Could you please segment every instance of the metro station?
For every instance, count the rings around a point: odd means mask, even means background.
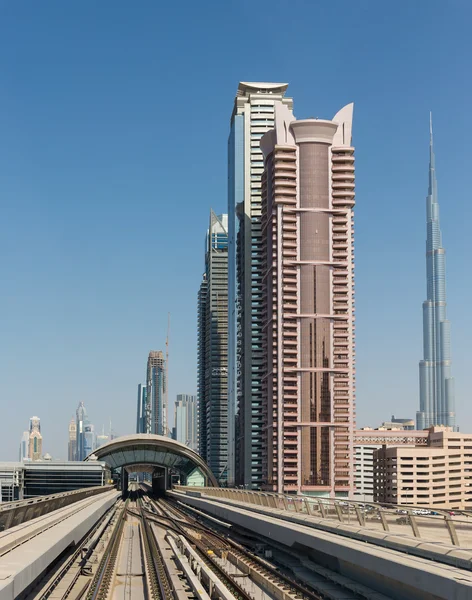
[[[179,475],[179,482],[184,485],[194,485],[206,487],[218,485],[215,477],[201,457],[194,451],[183,444],[164,436],[152,434],[136,434],[120,437],[100,447],[86,458],[86,462],[102,461],[112,470],[121,473],[121,487],[125,492],[128,488],[129,473],[148,473],[152,482],[152,490],[155,495],[163,495],[171,485],[171,473],[173,472]]]

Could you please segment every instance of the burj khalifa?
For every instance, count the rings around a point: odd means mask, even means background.
[[[423,359],[419,364],[420,386],[420,409],[417,413],[417,426],[419,430],[435,425],[441,425],[455,427],[454,381],[451,375],[450,323],[447,319],[446,312],[445,257],[440,227],[434,152],[433,147],[432,120],[430,116],[430,141],[429,186],[426,202],[427,228],[426,255],[427,285],[427,299],[423,304]]]

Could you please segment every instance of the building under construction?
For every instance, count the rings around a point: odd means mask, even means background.
[[[146,409],[145,413],[146,419],[146,433],[162,435],[166,435],[168,430],[167,423],[167,387],[166,360],[163,351],[150,351],[147,363],[146,392]]]

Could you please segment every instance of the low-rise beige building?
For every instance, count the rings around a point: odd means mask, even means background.
[[[426,446],[402,447],[384,447],[374,452],[374,501],[379,502],[408,505],[418,505],[461,510],[472,508],[472,434],[455,433],[449,427],[430,427]]]

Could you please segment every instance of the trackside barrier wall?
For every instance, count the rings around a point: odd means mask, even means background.
[[[444,537],[444,541],[455,546],[472,547],[472,511],[455,511],[454,518],[448,511],[431,508],[432,515],[423,515],[418,512],[427,509],[423,506],[390,505],[304,496],[287,495],[275,493],[227,488],[174,486],[175,490],[190,494],[199,493],[209,497],[224,499],[296,513],[308,515],[349,525],[357,524],[362,527],[393,533],[402,533],[419,538],[428,539],[430,533],[437,540],[436,530],[440,532],[440,538]]]
[[[114,486],[98,486],[45,496],[41,496],[33,499],[26,500],[0,505],[0,531],[2,531],[44,515],[54,510],[60,509],[73,503],[102,493],[111,491]]]

